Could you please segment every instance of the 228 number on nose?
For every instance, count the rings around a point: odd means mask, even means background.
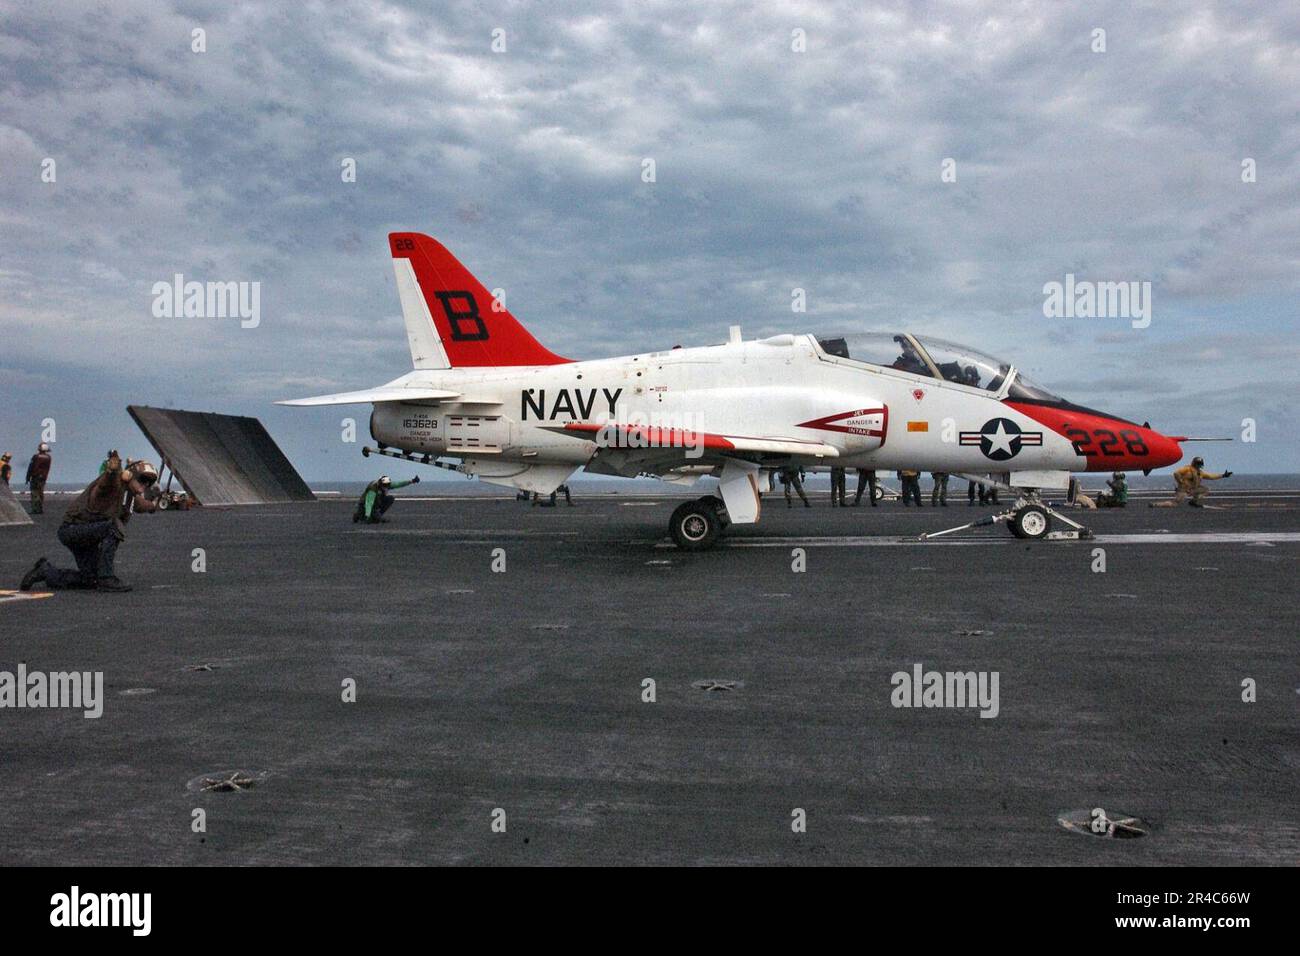
[[[1134,457],[1143,457],[1149,454],[1149,448],[1136,430],[1127,429],[1116,432],[1110,429],[1096,429],[1090,432],[1074,427],[1065,428],[1065,435],[1071,440],[1076,453],[1086,457],[1121,457],[1126,455]]]

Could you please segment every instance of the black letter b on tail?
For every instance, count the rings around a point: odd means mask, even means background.
[[[483,341],[489,338],[488,331],[477,308],[477,304],[471,293],[463,291],[435,291],[450,325],[451,338],[456,341]],[[453,308],[453,300],[457,300],[463,307],[459,309]]]

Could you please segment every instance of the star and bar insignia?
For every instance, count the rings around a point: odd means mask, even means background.
[[[1023,431],[1018,424],[1008,418],[994,418],[985,423],[979,431],[963,431],[959,433],[959,443],[963,446],[973,446],[978,445],[985,456],[993,461],[1004,461],[1015,457],[1024,446],[1042,446],[1044,434],[1040,431]]]

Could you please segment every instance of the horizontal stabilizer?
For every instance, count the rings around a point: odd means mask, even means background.
[[[387,386],[378,388],[289,400],[278,401],[276,404],[288,406],[318,406],[394,402],[415,402],[448,400],[457,398],[461,393],[441,389],[418,387]]]

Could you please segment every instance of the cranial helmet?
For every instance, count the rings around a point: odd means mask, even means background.
[[[379,481],[380,485],[386,487],[391,484],[391,480],[389,476],[383,474]]]
[[[48,443],[41,442],[38,446],[38,452],[43,452],[41,453],[49,452],[50,449]]]
[[[1198,468],[1202,468],[1204,465],[1204,458],[1197,456],[1192,461],[1193,467]]]
[[[156,482],[158,478],[158,473],[155,467],[149,462],[145,460],[128,461],[128,469],[132,474],[133,478],[137,479],[148,485]]]
[[[1115,471],[1112,476],[1115,479],[1122,479],[1126,477],[1125,473],[1119,471]]]

